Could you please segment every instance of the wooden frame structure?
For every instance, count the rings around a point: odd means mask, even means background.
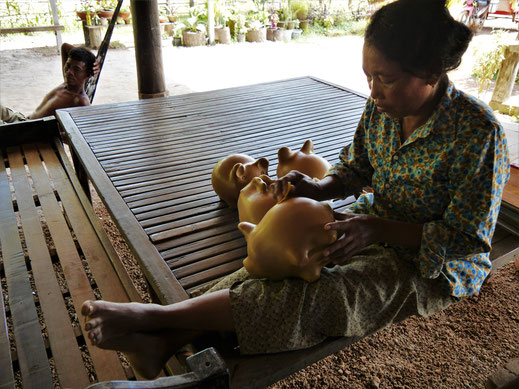
[[[51,8],[53,21],[53,25],[49,26],[38,26],[26,27],[4,28],[0,28],[0,34],[22,33],[29,32],[54,31],[56,38],[57,50],[60,55],[61,51],[62,40],[61,33],[64,29],[64,26],[59,24],[59,17],[56,2],[56,0],[49,0]]]

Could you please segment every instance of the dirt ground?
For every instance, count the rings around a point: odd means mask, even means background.
[[[483,388],[488,377],[512,359],[519,357],[519,296],[517,289],[519,282],[519,270],[510,264],[500,269],[484,286],[481,293],[429,318],[412,318],[372,336],[301,371],[275,384],[272,388],[308,388],[312,387],[343,388]],[[167,88],[171,95],[214,89],[306,75],[313,75],[368,94],[361,66],[362,39],[358,37],[306,39],[296,43],[233,44],[233,45],[196,48],[173,48],[170,39],[163,40],[163,54]],[[33,37],[15,38],[0,38],[0,103],[28,114],[37,106],[45,93],[60,82],[60,60],[52,46],[55,42],[51,33]],[[94,103],[103,104],[137,99],[137,81],[134,50],[128,30],[118,27],[112,39],[125,47],[109,50]],[[95,202],[97,212],[114,243],[144,295],[146,290],[143,280],[116,228],[99,202]],[[472,57],[467,54],[460,69],[452,73],[451,77],[459,88],[477,95],[477,86],[471,75]],[[491,42],[487,32],[476,37],[471,47]],[[64,35],[64,41],[81,45],[82,34]],[[490,94],[480,96],[488,101]],[[516,36],[517,29],[509,34]]]

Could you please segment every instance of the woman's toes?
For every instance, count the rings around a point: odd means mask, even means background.
[[[93,314],[94,308],[94,307],[91,300],[87,300],[82,304],[81,311],[81,312],[83,316],[90,316]]]

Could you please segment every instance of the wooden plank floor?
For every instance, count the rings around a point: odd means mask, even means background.
[[[298,150],[308,138],[314,142],[315,152],[332,163],[337,160],[341,147],[350,143],[365,104],[364,96],[321,81],[307,77],[303,78],[216,91],[175,96],[169,98],[91,107],[87,110],[67,110],[117,190],[180,283],[188,292],[204,283],[226,275],[241,267],[246,253],[246,242],[236,227],[238,220],[236,211],[228,209],[218,198],[211,187],[211,172],[218,160],[232,153],[246,153],[254,158],[267,157],[270,162],[269,174],[274,177],[277,164],[277,150],[284,145]],[[351,202],[352,198],[337,204],[337,208]]]

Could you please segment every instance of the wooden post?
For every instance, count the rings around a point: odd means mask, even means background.
[[[59,24],[59,17],[56,4],[56,0],[49,0],[52,12],[53,20],[53,24],[56,26],[60,25]],[[62,42],[61,31],[57,29],[55,32],[58,51],[58,52],[61,56],[61,50]]]
[[[208,35],[209,45],[213,45],[215,42],[215,33],[214,26],[215,28],[214,11],[214,1],[212,0],[207,0],[207,5],[208,27]]]
[[[157,97],[163,97],[168,95],[165,85],[165,80],[163,68],[161,33],[159,21],[158,3],[157,0],[149,0],[145,1],[135,0],[131,0],[132,23],[134,35],[139,97],[141,99]]]
[[[508,114],[516,114],[518,107],[513,107],[505,103],[511,96],[513,88],[519,67],[519,44],[506,46],[505,53],[505,57],[500,68],[491,100],[489,104],[491,108],[495,109]]]

